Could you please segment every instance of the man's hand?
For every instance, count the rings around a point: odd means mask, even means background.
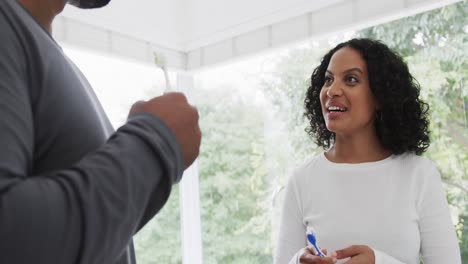
[[[352,246],[339,250],[336,251],[338,259],[351,258],[349,261],[345,262],[345,264],[375,264],[375,257],[374,252],[370,247],[363,245],[352,245]]]
[[[130,115],[138,113],[149,113],[159,117],[174,133],[180,146],[181,146],[185,163],[185,169],[191,165],[198,155],[201,141],[201,132],[198,123],[199,118],[197,109],[193,106],[189,104],[185,96],[181,93],[168,93],[152,99],[148,101],[140,101],[135,103],[132,107],[129,114]]]

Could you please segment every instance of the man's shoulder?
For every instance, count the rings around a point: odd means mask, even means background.
[[[7,22],[8,23],[4,23],[0,24],[1,29],[2,28],[10,28],[12,22],[19,22],[15,20],[20,20],[20,18],[26,15],[29,15],[25,8],[23,8],[19,2],[15,0],[3,0],[1,1],[0,2],[0,20]]]
[[[7,41],[3,41],[7,38],[12,38],[21,39],[24,45],[30,44],[31,41],[34,42],[34,35],[38,34],[41,35],[46,35],[48,34],[39,24],[33,17],[29,11],[24,7],[16,0],[2,0],[0,3],[0,33],[2,34],[2,43],[5,44],[11,43]]]
[[[28,40],[26,36],[28,31],[27,28],[27,16],[30,16],[25,9],[21,7],[20,4],[15,1],[9,0],[0,1],[0,33],[2,37],[2,41],[0,41],[0,47],[3,52],[11,52],[12,49],[19,49],[23,46],[24,42],[27,42]]]

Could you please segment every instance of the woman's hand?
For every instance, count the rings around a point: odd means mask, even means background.
[[[340,259],[349,258],[351,259],[344,263],[347,264],[375,264],[375,257],[374,252],[370,247],[363,245],[352,245],[352,246],[339,250],[336,251],[337,255],[337,259]]]
[[[308,248],[304,248],[303,251],[304,251],[301,255],[299,259],[299,263],[302,264],[333,264],[337,262],[336,254],[332,254],[331,256],[324,257],[320,257],[316,255]],[[327,250],[322,248],[322,252],[326,255],[327,254]]]

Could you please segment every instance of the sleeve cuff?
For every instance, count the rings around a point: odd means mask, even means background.
[[[382,252],[380,252],[380,251],[373,248],[372,249],[374,253],[375,260],[375,264],[383,264],[382,259]]]
[[[375,258],[375,264],[406,264],[390,256],[383,252],[375,249],[376,248],[372,248]]]
[[[172,160],[169,165],[174,172],[175,178],[173,179],[173,183],[177,183],[181,180],[184,169],[185,162],[183,156],[182,150],[173,131],[158,117],[152,114],[148,113],[140,113],[129,116],[127,123],[131,123],[137,125],[146,130],[150,129],[154,138],[154,132],[161,137],[162,143],[166,144],[165,149],[168,150],[166,154],[170,154],[173,157],[169,160]],[[154,142],[153,140],[149,139],[148,142]]]

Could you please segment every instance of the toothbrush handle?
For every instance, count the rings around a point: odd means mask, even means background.
[[[166,84],[166,86],[164,92],[165,93],[171,92],[172,90],[169,79],[168,73],[166,69],[164,68],[163,67],[164,76]]]
[[[314,247],[320,257],[325,257],[325,256],[319,248],[314,244],[313,245]]]

